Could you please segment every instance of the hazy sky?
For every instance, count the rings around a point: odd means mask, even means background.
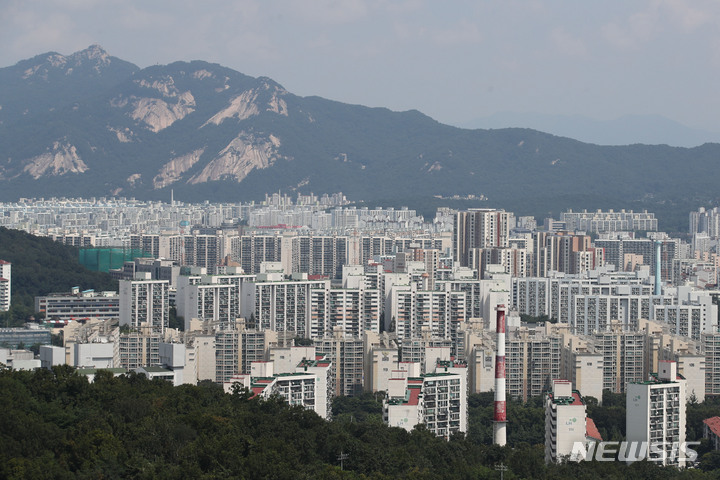
[[[482,1],[378,0],[143,0],[0,0],[0,66],[9,66],[22,59],[53,50],[66,55],[97,42],[111,54],[141,66],[197,59],[215,62],[253,76],[269,76],[290,91],[301,96],[316,95],[344,102],[402,110],[417,109],[444,123],[457,124],[498,112],[535,112],[551,114],[577,114],[605,121],[629,114],[659,114],[693,127],[720,131],[720,2],[716,0],[680,0],[587,2],[575,0]]]

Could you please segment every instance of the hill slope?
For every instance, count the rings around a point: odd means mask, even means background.
[[[0,227],[0,259],[8,261],[12,264],[12,308],[20,312],[17,316],[34,311],[34,297],[57,292],[69,292],[72,287],[77,286],[83,289],[88,289],[118,291],[118,284],[107,273],[90,271],[79,263],[77,248],[60,244],[47,237],[37,237],[22,231]]]

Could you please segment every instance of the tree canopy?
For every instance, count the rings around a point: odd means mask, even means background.
[[[226,395],[220,387],[207,381],[197,386],[173,387],[170,383],[133,374],[114,378],[109,372],[98,372],[92,384],[67,365],[33,372],[0,371],[0,399],[6,411],[0,418],[0,478],[267,478],[290,479],[306,478],[385,479],[487,479],[500,477],[494,466],[502,462],[509,467],[504,478],[650,479],[661,478],[716,478],[717,455],[708,454],[699,469],[680,471],[641,462],[628,466],[617,462],[544,465],[541,432],[541,401],[510,405],[509,446],[501,448],[490,444],[485,435],[477,431],[479,422],[491,426],[484,411],[491,405],[491,395],[471,395],[471,431],[468,436],[458,435],[445,442],[420,426],[411,432],[386,426],[377,419],[382,395],[365,395],[356,400],[338,399],[334,405],[337,418],[329,422],[298,406],[291,407],[275,396],[266,400],[252,399],[245,390]],[[347,455],[340,470],[340,453]],[[518,426],[523,421],[525,433]]]

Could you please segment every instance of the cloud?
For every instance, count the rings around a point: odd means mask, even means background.
[[[550,38],[560,52],[568,56],[577,57],[582,57],[586,55],[587,51],[586,45],[582,39],[569,33],[560,27],[561,28],[556,28],[551,31]]]
[[[663,6],[668,12],[668,17],[678,23],[686,30],[691,31],[707,24],[718,24],[719,14],[717,2],[689,2],[681,0],[663,0]]]

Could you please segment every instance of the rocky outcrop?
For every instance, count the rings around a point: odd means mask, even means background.
[[[124,128],[116,128],[108,126],[108,130],[114,133],[119,141],[122,143],[129,143],[133,141],[133,137],[134,135],[133,131],[126,127]]]
[[[228,118],[236,118],[239,120],[244,120],[258,114],[259,109],[256,103],[258,97],[256,90],[250,89],[235,97],[231,100],[229,106],[220,111],[203,124],[203,127],[209,124],[218,125]]]
[[[272,135],[267,138],[256,138],[254,135],[242,132],[225,148],[198,174],[192,177],[187,183],[196,184],[225,179],[233,179],[239,183],[255,168],[260,169],[269,168],[280,156],[276,153],[281,141]]]
[[[28,160],[23,170],[35,179],[48,175],[55,176],[60,176],[71,173],[83,173],[87,171],[88,167],[79,156],[75,146],[69,144],[56,141],[48,152],[32,158]]]
[[[154,189],[160,189],[179,181],[182,175],[196,164],[206,149],[202,148],[182,156],[174,158],[164,165],[158,174],[153,179],[153,185]]]
[[[141,98],[134,101],[134,108],[130,115],[134,119],[142,122],[146,124],[147,128],[156,133],[170,126],[175,122],[182,119],[195,110],[195,99],[189,91],[178,95],[176,103],[169,103],[163,100],[155,98]]]

